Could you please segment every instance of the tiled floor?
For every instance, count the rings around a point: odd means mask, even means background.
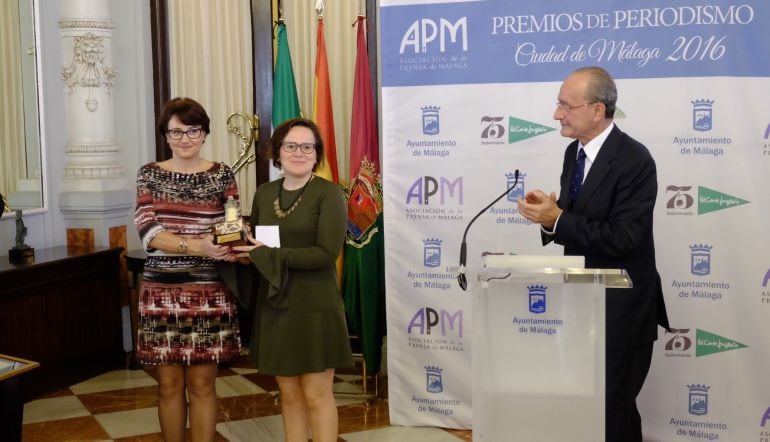
[[[138,371],[123,370],[110,372],[25,404],[23,421],[22,440],[27,442],[50,441],[162,441],[157,414],[157,384],[154,370],[150,367]],[[219,401],[217,440],[283,442],[280,409],[276,401],[277,385],[273,377],[258,374],[245,356],[228,368],[220,369],[216,384]],[[335,384],[335,390],[339,416],[340,441],[365,442],[455,442],[471,440],[471,431],[466,431],[424,427],[397,427],[389,425],[387,400],[378,399],[365,400],[360,377],[350,370],[349,374],[338,373]]]

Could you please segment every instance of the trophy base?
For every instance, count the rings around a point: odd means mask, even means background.
[[[246,237],[246,233],[241,230],[236,232],[224,234],[215,234],[213,242],[218,245],[225,245],[230,246],[243,245],[247,244]]]
[[[35,262],[34,257],[34,249],[30,247],[15,249],[17,248],[9,249],[9,262],[13,264],[31,264]]]

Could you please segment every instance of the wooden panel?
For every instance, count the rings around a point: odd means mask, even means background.
[[[273,46],[271,2],[260,0],[251,0],[252,28],[253,67],[254,77],[254,112],[260,117],[260,137],[255,146],[255,150],[258,154],[256,165],[257,181],[258,185],[269,181],[269,159],[267,154],[268,148],[268,142],[272,133],[273,63]]]
[[[153,77],[154,92],[153,94],[156,118],[162,107],[170,98],[170,64],[167,7],[167,0],[148,0],[150,5],[152,45]],[[162,161],[171,157],[170,148],[153,124],[153,129],[156,145],[156,161]]]
[[[121,257],[125,257],[127,248],[127,229],[126,225],[117,225],[109,228],[109,247],[112,248],[119,247],[125,250],[121,253]],[[120,260],[121,269],[120,267],[121,293],[121,305],[124,306],[129,305],[128,271],[125,263],[125,259]]]
[[[0,257],[0,345],[3,353],[40,362],[40,368],[29,373],[25,380],[22,396],[27,400],[57,389],[63,388],[102,373],[125,365],[122,337],[120,262],[121,248],[97,249],[92,252],[66,247],[36,250],[36,264],[18,266],[9,264],[6,257]]]
[[[95,244],[94,235],[94,230],[86,228],[68,228],[66,230],[67,246],[72,248],[93,249]]]

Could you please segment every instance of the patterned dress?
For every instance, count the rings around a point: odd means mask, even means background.
[[[229,195],[238,200],[237,184],[230,168],[224,164],[216,163],[207,171],[187,174],[164,170],[154,162],[141,167],[137,176],[137,192],[135,224],[148,257],[145,264],[139,299],[139,325],[137,345],[137,358],[141,363],[152,365],[175,364],[190,365],[229,361],[240,353],[240,337],[235,300],[219,275],[217,261],[203,256],[174,254],[151,248],[149,244],[156,235],[164,231],[190,238],[197,238],[213,232],[213,225],[224,220],[224,205]]]

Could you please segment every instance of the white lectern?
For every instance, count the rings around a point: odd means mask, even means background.
[[[583,269],[581,256],[577,261],[570,261],[573,257],[530,257],[506,256],[486,256],[484,268],[468,272],[473,285],[472,397],[473,405],[473,441],[545,441],[604,441],[605,355],[605,287],[627,288],[632,284],[625,271],[614,269]]]

